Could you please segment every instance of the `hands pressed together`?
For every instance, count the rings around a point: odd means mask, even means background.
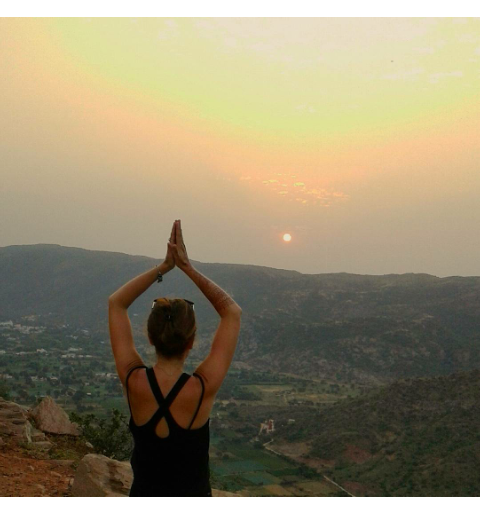
[[[180,220],[176,220],[173,224],[170,238],[168,244],[167,254],[165,259],[165,263],[171,270],[176,266],[183,270],[191,266],[183,239],[183,237]]]

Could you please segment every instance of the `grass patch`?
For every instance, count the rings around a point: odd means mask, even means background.
[[[62,436],[48,436],[47,440],[53,443],[53,446],[48,453],[49,459],[66,460],[73,460],[77,463],[87,454],[93,451],[86,447],[85,441],[82,437]]]
[[[266,472],[259,472],[257,473],[247,473],[242,475],[242,477],[255,485],[267,485],[276,484],[280,483],[280,480],[274,476]]]

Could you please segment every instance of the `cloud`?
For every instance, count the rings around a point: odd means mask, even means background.
[[[294,109],[301,112],[315,113],[316,112],[316,108],[311,105],[307,104],[300,104],[302,105],[297,105]]]
[[[418,47],[413,50],[421,54],[432,54],[436,52],[435,48],[429,47]]]
[[[462,43],[477,43],[480,38],[478,34],[469,33],[467,34],[462,34],[458,37],[458,41]]]
[[[163,21],[163,26],[158,32],[156,37],[160,40],[167,40],[175,38],[179,35],[179,28],[178,23],[174,20],[168,19]]]
[[[390,80],[397,81],[395,80],[409,81],[413,81],[418,79],[419,75],[423,74],[426,71],[422,68],[416,68],[406,71],[401,71],[394,73],[383,75],[381,78],[385,80]]]
[[[463,76],[463,72],[461,71],[452,71],[450,72],[440,72],[434,73],[429,75],[429,81],[432,83],[438,83],[439,80],[442,79],[450,77],[455,77],[462,78]]]
[[[225,36],[223,40],[223,44],[227,47],[234,48],[238,48],[238,42],[236,38],[234,37]]]
[[[273,193],[278,197],[279,196],[290,202],[304,206],[309,205],[316,205],[322,207],[330,206],[340,202],[348,200],[350,196],[338,190],[329,190],[318,186],[314,183],[306,181],[297,181],[300,176],[298,172],[296,174],[284,173],[271,173],[276,178],[271,178],[268,176],[247,176],[243,175],[237,178],[246,185],[257,189],[258,185],[263,190]]]

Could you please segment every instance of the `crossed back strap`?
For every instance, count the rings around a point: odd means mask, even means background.
[[[157,410],[149,421],[155,426],[158,422],[165,414],[169,413],[168,409],[171,404],[190,377],[188,374],[184,373],[181,375],[167,396],[164,398],[157,381],[153,368],[147,368],[146,371],[150,386],[159,406]]]
[[[147,377],[152,391],[159,406],[157,410],[148,422],[150,424],[156,425],[158,422],[164,415],[169,414],[169,407],[185,384],[190,377],[187,373],[183,373],[179,378],[168,394],[166,398],[164,398],[157,381],[154,370],[143,365],[139,365],[131,369],[128,373],[126,379],[126,386],[128,403],[130,410],[130,414],[132,415],[128,391],[128,381],[130,376],[133,371],[139,368],[146,368]],[[203,400],[205,386],[202,378],[198,373],[192,374],[200,380],[202,388],[201,396],[194,415],[188,427],[189,431],[196,418]]]

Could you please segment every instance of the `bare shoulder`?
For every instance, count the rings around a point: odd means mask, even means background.
[[[191,381],[195,382],[196,386],[201,389],[203,389],[205,385],[205,378],[197,369],[192,373],[192,377]]]
[[[203,425],[209,417],[214,403],[215,395],[208,392],[208,389],[202,376],[197,372],[195,372],[191,379],[189,379],[192,391],[189,394],[189,400],[191,399],[190,405],[195,411],[198,406],[198,414],[192,426],[193,429],[198,428]]]
[[[128,388],[129,392],[135,392],[143,390],[149,387],[148,379],[146,373],[146,367],[140,367],[132,370],[128,378]]]

